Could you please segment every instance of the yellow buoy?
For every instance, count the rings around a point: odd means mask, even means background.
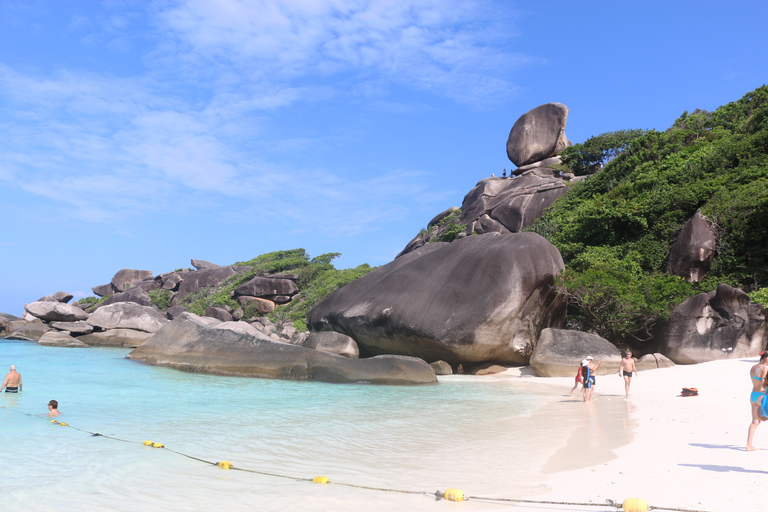
[[[464,500],[464,495],[463,491],[459,489],[455,489],[451,488],[452,489],[447,489],[444,493],[443,497],[447,500],[456,502],[460,502]]]
[[[220,468],[225,469],[229,469],[232,467],[232,463],[231,462],[223,461],[217,464]]]
[[[54,424],[58,424],[59,422],[55,420],[50,420],[50,422]]]
[[[629,498],[625,499],[622,505],[624,512],[648,512],[648,505],[646,501],[642,499],[638,498]]]
[[[152,446],[156,448],[164,448],[164,445],[161,443],[153,443]]]
[[[317,476],[313,478],[313,483],[317,483],[324,484],[329,483],[329,478],[322,476]]]
[[[151,442],[153,441],[147,440],[143,442],[144,447],[145,446],[151,446],[155,443]]]
[[[64,422],[60,422],[59,425],[62,426],[68,426],[68,424]]]

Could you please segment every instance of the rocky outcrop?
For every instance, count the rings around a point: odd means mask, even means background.
[[[716,252],[716,233],[705,217],[697,210],[693,217],[687,222],[679,234],[670,252],[667,265],[667,273],[685,278],[688,282],[697,282],[704,278],[709,270]]]
[[[222,266],[203,260],[191,259],[191,264],[195,269],[200,270],[213,269],[217,268],[221,268]]]
[[[132,329],[152,333],[157,331],[170,321],[164,315],[153,308],[129,302],[120,302],[99,308],[88,318],[87,322],[91,325],[99,327],[103,329]]]
[[[60,291],[53,294],[53,298],[62,303],[68,303],[74,296],[70,293],[62,291]]]
[[[14,339],[30,341],[37,341],[47,332],[51,330],[50,326],[39,321],[40,320],[32,322],[24,320],[9,321],[5,326],[3,337],[10,339]]]
[[[518,167],[533,163],[554,156],[568,146],[569,144],[564,132],[569,111],[565,105],[558,103],[549,103],[537,107],[526,113],[516,121],[511,130],[507,142],[507,156]]]
[[[105,301],[92,310],[95,311],[106,306],[117,303],[128,302],[135,303],[144,306],[151,306],[152,304],[150,296],[143,290],[140,287],[136,286],[124,292],[118,292],[110,296]]]
[[[126,356],[130,359],[139,360],[155,365],[167,366],[188,371],[218,374],[343,383],[400,384],[423,384],[436,382],[435,374],[426,362],[413,358],[394,356],[383,356],[363,360],[347,358],[291,344],[276,343],[263,336],[256,336],[217,326],[221,323],[214,319],[197,317],[189,313],[184,313]]]
[[[204,312],[204,316],[209,317],[215,318],[223,322],[232,322],[233,318],[230,312],[223,308],[211,306],[206,307]]]
[[[25,305],[25,311],[34,316],[42,320],[52,322],[52,321],[71,322],[88,319],[88,314],[79,308],[74,306],[57,302],[39,301]]]
[[[440,376],[441,375],[452,375],[453,371],[451,365],[444,361],[437,361],[430,363],[430,367],[431,366],[436,375]]]
[[[430,361],[443,360],[453,364],[464,362],[496,362],[502,364],[527,364],[541,329],[559,324],[565,309],[553,290],[554,278],[564,267],[558,249],[534,232],[504,235],[483,235],[467,237],[450,243],[431,243],[371,272],[336,291],[311,310],[307,317],[308,328],[315,332],[332,330],[352,337],[363,351],[373,354],[398,354],[414,356]]]
[[[674,308],[661,338],[659,351],[677,364],[692,364],[721,359],[750,357],[758,355],[765,346],[768,339],[765,322],[765,311],[763,305],[751,302],[748,295],[742,291],[721,283],[716,290],[694,296]]]
[[[55,329],[62,331],[66,331],[74,335],[90,334],[94,330],[93,326],[84,321],[79,321],[75,322],[54,322],[50,325]]]
[[[21,320],[21,319],[13,315],[8,314],[4,313],[0,313],[0,335],[3,335],[6,326],[9,322],[14,321]]]
[[[574,377],[582,361],[588,356],[593,356],[595,363],[602,361],[598,374],[604,374],[617,372],[622,358],[618,349],[608,341],[598,335],[579,331],[550,328],[542,330],[538,343],[530,360],[530,366],[536,375],[542,377]]]
[[[172,305],[176,305],[178,301],[190,294],[199,292],[204,288],[218,286],[235,274],[235,270],[230,266],[226,266],[195,271],[184,274],[183,279],[179,285],[179,288],[173,299]]]
[[[77,340],[90,346],[105,347],[126,347],[133,348],[139,346],[145,342],[153,334],[148,332],[132,329],[119,328],[115,329],[111,329],[101,332],[94,332],[90,334],[79,336]]]
[[[38,341],[38,344],[44,346],[49,346],[73,348],[88,348],[88,345],[71,336],[67,331],[57,331],[49,331],[42,335]]]
[[[234,292],[235,297],[245,296],[270,299],[276,302],[281,302],[273,299],[276,297],[289,297],[298,293],[298,288],[293,280],[289,279],[276,278],[272,278],[257,276],[235,289]]]
[[[115,292],[123,292],[135,286],[145,278],[152,275],[152,271],[146,270],[122,269],[113,276],[111,283]]]
[[[359,349],[356,342],[350,337],[343,334],[331,331],[311,333],[300,344],[305,347],[323,351],[349,358],[359,358]]]

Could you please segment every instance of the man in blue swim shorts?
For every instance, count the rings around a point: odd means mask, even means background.
[[[584,368],[582,373],[584,378],[583,385],[583,398],[585,402],[592,400],[592,396],[594,391],[594,387],[596,383],[595,377],[595,373],[599,368],[601,364],[601,361],[594,365],[592,356],[589,356],[585,359],[589,362]]]

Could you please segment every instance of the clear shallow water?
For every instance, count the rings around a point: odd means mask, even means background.
[[[16,364],[23,378],[24,392],[17,395],[0,393],[0,453],[6,469],[0,490],[4,510],[102,510],[113,511],[180,510],[395,510],[444,510],[447,506],[483,510],[500,508],[475,502],[459,505],[418,495],[387,493],[300,481],[222,469],[163,450],[141,446],[144,439],[162,443],[169,448],[212,462],[228,461],[241,468],[306,478],[323,475],[334,481],[367,486],[430,492],[456,486],[475,496],[525,497],[540,488],[544,478],[541,474],[552,433],[534,414],[545,398],[516,390],[501,382],[468,377],[447,377],[439,385],[411,387],[331,384],[198,375],[145,365],[124,359],[125,349],[69,349],[39,346],[25,341],[0,340],[0,370],[4,376],[10,364]],[[81,429],[133,442],[118,442],[49,423],[46,405],[50,399],[59,400],[60,420]]]

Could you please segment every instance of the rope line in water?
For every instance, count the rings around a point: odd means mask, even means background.
[[[161,448],[181,456],[210,465],[232,470],[298,481],[313,482],[375,491],[419,495],[434,496],[436,500],[445,499],[449,501],[465,501],[472,500],[528,504],[559,505],[573,506],[612,507],[623,510],[624,504],[607,499],[605,503],[534,500],[510,498],[501,498],[465,495],[460,490],[452,489],[442,492],[438,490],[434,492],[404,490],[331,481],[325,477],[306,478],[261,471],[237,467],[226,461],[214,462],[203,459],[171,449],[160,443],[145,441],[143,445]],[[52,424],[68,427],[81,432],[89,434],[93,437],[98,437],[133,444],[139,444],[137,442],[92,432],[72,426],[65,422],[50,420]],[[649,505],[640,499],[644,505],[640,508],[634,508],[625,510],[662,510],[674,512],[708,512],[694,509],[661,507]],[[39,416],[1,406],[0,408],[5,409],[32,417],[39,417]],[[457,491],[458,496],[454,497],[451,491]]]

